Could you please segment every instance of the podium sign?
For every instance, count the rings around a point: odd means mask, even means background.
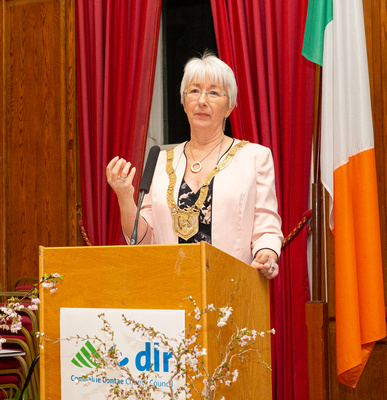
[[[144,315],[156,311],[181,315],[178,319],[188,325],[192,317],[188,314],[193,308],[192,302],[185,300],[191,295],[200,310],[211,304],[217,307],[222,307],[228,304],[236,287],[235,282],[239,281],[239,289],[230,305],[234,309],[233,320],[239,328],[255,329],[259,332],[270,329],[269,283],[257,270],[202,241],[197,244],[175,245],[112,246],[51,248],[40,247],[40,276],[56,272],[64,276],[63,283],[59,283],[57,292],[53,294],[41,289],[40,331],[54,341],[68,331],[63,325],[71,316],[71,312],[83,314],[87,308],[94,315],[105,309],[114,309],[113,313],[125,314],[123,309]],[[244,362],[237,361],[231,368],[239,371],[238,380],[229,387],[219,386],[217,393],[234,400],[271,399],[271,372],[263,363],[270,364],[270,336],[256,338],[259,354],[251,351]],[[40,399],[45,400],[75,400],[74,396],[62,394],[61,385],[65,385],[63,365],[61,370],[61,344],[46,342],[41,352],[41,382]],[[202,326],[199,342],[208,352],[204,363],[210,375],[220,363],[219,355],[218,328],[216,324],[216,316],[211,313],[203,316],[200,322]],[[229,341],[232,331],[225,327],[222,331],[222,345]],[[151,345],[145,345],[142,362],[146,362],[147,352],[152,351]],[[120,335],[126,335],[127,326],[120,329]],[[89,328],[86,322],[78,334]],[[154,313],[151,326],[158,323]],[[96,399],[93,394],[82,398]],[[101,384],[101,393],[105,394],[105,387]]]
[[[138,377],[141,373],[149,371],[152,365],[158,376],[152,375],[149,384],[160,390],[168,391],[171,370],[169,361],[172,356],[170,352],[159,343],[147,340],[124,325],[122,315],[129,319],[153,328],[171,338],[181,339],[181,332],[185,329],[184,310],[140,310],[85,308],[60,308],[60,338],[70,338],[79,336],[87,340],[68,340],[61,341],[60,348],[61,374],[61,399],[82,400],[86,399],[101,400],[106,400],[106,393],[110,386],[118,383],[121,388],[126,389],[137,384],[145,385]],[[130,369],[134,380],[120,375],[119,371],[109,371],[106,377],[100,377],[96,374],[92,374],[86,379],[82,376],[91,372],[95,365],[93,358],[97,351],[99,341],[92,339],[97,336],[109,346],[116,345],[121,357],[119,365]],[[99,314],[104,314],[104,318],[110,325],[114,333],[113,343],[110,336],[100,330],[104,324]],[[183,386],[186,380],[172,381],[172,387]],[[154,392],[154,399],[165,399],[161,392]]]

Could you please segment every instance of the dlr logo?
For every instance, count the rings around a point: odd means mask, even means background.
[[[135,358],[135,365],[138,371],[150,371],[152,362],[151,346],[151,342],[145,342],[145,350],[138,352]],[[171,352],[162,352],[161,355],[158,349],[159,343],[154,343],[153,354],[153,368],[155,372],[160,372],[160,363],[162,363],[162,372],[169,372],[169,359],[173,357]]]

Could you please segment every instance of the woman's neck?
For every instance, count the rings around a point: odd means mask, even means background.
[[[193,148],[199,148],[201,149],[213,146],[215,143],[219,143],[222,139],[224,135],[224,133],[221,129],[215,132],[204,132],[206,133],[200,132],[196,132],[192,130],[191,131],[191,138],[190,140],[192,149]]]

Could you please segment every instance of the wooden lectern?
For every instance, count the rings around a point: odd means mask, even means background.
[[[40,247],[40,276],[56,272],[64,276],[64,281],[58,285],[58,291],[53,294],[43,288],[40,292],[41,303],[40,314],[40,331],[53,340],[60,337],[60,307],[85,308],[167,309],[178,309],[186,311],[186,325],[192,320],[188,313],[192,310],[192,303],[184,299],[192,295],[200,309],[210,304],[220,307],[227,305],[235,288],[235,281],[240,281],[240,288],[236,293],[231,305],[234,309],[233,318],[238,327],[265,331],[270,329],[269,282],[257,271],[244,263],[206,243],[199,244],[81,247],[53,248]],[[238,381],[229,387],[220,386],[217,392],[232,400],[272,400],[271,371],[261,362],[271,363],[270,350],[271,336],[267,335],[263,338],[257,337],[257,345],[260,355],[252,351],[244,362],[237,361],[233,369],[237,368],[239,372]],[[60,345],[46,342],[41,352],[41,400],[57,400],[61,398],[60,375]],[[207,349],[208,370],[211,374],[215,367],[219,365],[219,345],[216,338],[218,330],[215,316],[210,315],[201,321],[202,329],[201,345]]]

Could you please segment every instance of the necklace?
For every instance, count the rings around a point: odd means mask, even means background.
[[[197,173],[201,171],[202,169],[202,165],[201,163],[217,148],[220,143],[220,148],[221,150],[221,145],[223,141],[224,135],[222,135],[222,139],[216,145],[201,161],[196,161],[194,158],[192,151],[191,146],[189,146],[190,153],[194,162],[191,164],[190,169],[193,173]]]
[[[169,177],[169,183],[166,195],[168,207],[170,208],[173,221],[173,230],[175,234],[185,240],[187,240],[196,234],[199,230],[199,218],[200,210],[207,196],[208,191],[208,187],[211,181],[216,174],[226,168],[231,162],[238,150],[248,143],[248,141],[241,141],[233,146],[228,153],[225,159],[212,170],[206,177],[200,190],[198,198],[192,207],[185,209],[181,209],[174,200],[174,191],[177,179],[173,165],[174,152],[172,148],[167,150],[167,156],[166,171]]]

